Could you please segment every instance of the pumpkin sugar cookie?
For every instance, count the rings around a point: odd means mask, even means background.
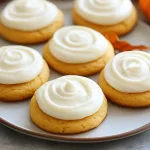
[[[70,26],[68,27],[64,27],[60,29],[55,33],[53,37],[44,48],[43,55],[44,59],[46,60],[49,65],[57,71],[63,74],[76,75],[91,75],[99,72],[104,68],[107,63],[114,55],[114,49],[112,45],[110,43],[103,35],[92,29],[86,27],[78,26]]]
[[[75,23],[79,25],[88,27],[93,29],[103,34],[110,32],[113,32],[120,36],[123,35],[124,35],[131,31],[135,26],[137,22],[138,18],[137,12],[131,1],[131,0],[106,0],[101,1],[89,0],[76,0],[72,12],[73,19]]]
[[[39,88],[36,92],[31,101],[30,106],[30,115],[33,122],[39,127],[46,131],[59,134],[73,134],[85,132],[99,126],[105,118],[107,113],[107,101],[101,89],[95,82],[90,79],[84,77],[76,76],[64,76],[57,79],[48,82]]]
[[[28,47],[20,46],[5,46],[0,48],[0,100],[5,101],[18,101],[25,100],[33,96],[35,91],[43,84],[49,80],[50,72],[47,64],[43,59],[39,53],[35,50]]]
[[[46,41],[51,38],[56,31],[61,27],[63,26],[64,22],[64,16],[62,12],[52,3],[46,0],[15,0],[11,2],[4,8],[4,9],[1,14],[0,21],[0,35],[7,40],[15,43],[22,44],[34,44]]]
[[[108,63],[104,69],[100,74],[99,79],[99,84],[107,98],[111,101],[122,106],[133,107],[145,107],[150,106],[150,54],[146,52],[138,51],[133,51],[129,52],[123,52],[117,55],[110,61]]]

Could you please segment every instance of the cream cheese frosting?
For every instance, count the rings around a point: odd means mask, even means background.
[[[41,71],[43,67],[43,59],[39,53],[32,49],[27,47],[21,46],[5,46],[0,48],[0,84],[18,84],[28,82],[34,79]]]
[[[136,51],[132,51],[130,52],[124,52],[117,55],[110,61],[109,61],[104,70],[104,76],[107,83],[117,90],[121,92],[128,93],[138,93],[145,92],[150,90],[150,54],[146,52]]]
[[[76,0],[75,5],[75,9],[80,16],[90,22],[101,25],[114,25],[119,23],[125,20],[129,17],[132,12],[133,6],[131,1],[129,0]]]
[[[105,54],[107,50],[108,44],[108,42],[103,35],[92,29],[86,27],[78,26],[68,26],[70,27],[65,27],[58,30],[54,35],[51,41],[50,42],[49,47],[50,51],[54,57],[63,62],[68,63],[76,64],[79,63],[84,63],[96,60],[97,59]]]
[[[68,75],[70,76],[64,76],[54,80],[48,82],[39,88],[36,93],[36,99],[39,106],[42,111],[48,115],[58,119],[67,120],[73,120],[82,119],[91,115],[92,115],[98,111],[102,105],[104,100],[104,96],[102,91],[98,85],[93,81],[89,79],[84,77],[76,76]]]
[[[13,0],[15,1],[10,2],[4,9],[1,14],[1,23],[6,26],[13,29],[25,31],[31,31],[40,29],[45,27],[53,23],[57,15],[58,11],[57,7],[52,3],[45,0]]]

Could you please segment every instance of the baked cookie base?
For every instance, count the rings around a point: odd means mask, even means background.
[[[63,74],[72,75],[83,75],[81,76],[91,75],[100,72],[105,66],[110,59],[115,55],[114,53],[114,49],[110,43],[108,45],[107,51],[103,56],[96,60],[91,62],[78,64],[70,64],[62,62],[55,58],[51,53],[49,47],[48,43],[44,48],[43,55],[44,58],[51,67],[57,71]]]
[[[121,36],[126,34],[132,30],[135,26],[137,22],[138,18],[138,15],[135,7],[133,7],[133,10],[131,15],[124,21],[118,24],[110,26],[104,26],[92,23],[84,19],[79,15],[75,9],[75,7],[72,11],[72,14],[74,22],[79,25],[86,26],[90,28],[94,29],[99,32],[103,34],[110,32],[114,32],[118,35]]]
[[[60,120],[52,117],[44,113],[39,107],[37,103],[36,98],[34,95],[30,103],[30,115],[32,120],[36,125],[42,129],[52,133],[63,134],[74,134],[84,132],[92,129],[97,127],[98,125],[102,123],[102,122],[105,118],[107,114],[107,101],[105,97],[104,102],[103,104],[99,110],[99,111],[92,115],[83,119],[77,120]]]
[[[106,81],[104,77],[104,71],[102,71],[99,77],[99,81],[98,82],[100,86],[105,94],[106,97],[111,101],[122,106],[133,107],[145,107],[150,106],[150,91],[141,93],[125,93],[118,91],[109,85]]]
[[[50,71],[48,66],[45,61],[44,64],[44,65],[42,70],[40,74],[33,80],[29,82],[20,84],[8,85],[0,84],[0,100],[5,101],[11,102],[14,101],[18,101],[25,100],[33,96],[35,91],[43,84],[49,80],[50,75]]]
[[[54,23],[42,29],[34,31],[24,31],[12,29],[5,26],[1,23],[0,24],[0,35],[5,39],[14,43],[21,44],[35,44],[43,42],[49,40],[58,29],[63,26],[64,22],[64,16],[62,12],[60,10],[54,22]]]

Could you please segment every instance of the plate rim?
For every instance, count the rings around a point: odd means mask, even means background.
[[[79,138],[65,137],[60,135],[60,136],[56,134],[49,133],[49,135],[46,135],[44,134],[31,131],[24,128],[22,128],[13,124],[9,122],[4,119],[0,118],[0,123],[12,129],[21,133],[26,134],[31,136],[40,138],[41,139],[45,139],[53,141],[57,141],[70,142],[82,142],[80,143],[89,142],[102,142],[111,141],[119,139],[121,139],[132,136],[145,131],[150,130],[150,121],[149,123],[145,125],[130,131],[119,134],[114,135],[110,136],[103,137],[91,138]]]

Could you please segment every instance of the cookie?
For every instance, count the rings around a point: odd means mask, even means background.
[[[63,26],[64,22],[64,16],[62,11],[58,10],[58,8],[53,4],[49,2],[44,0],[42,1],[30,0],[32,1],[21,0],[17,0],[9,3],[4,9],[1,15],[0,24],[0,35],[7,40],[15,43],[22,44],[35,44],[43,42],[49,40],[58,29]],[[13,15],[12,8],[15,12],[16,17]],[[11,19],[10,20],[6,14],[8,14]],[[28,3],[30,4],[31,3],[33,5],[28,5]],[[42,11],[40,13],[40,10],[44,10]]]
[[[102,35],[95,31],[91,29],[85,27],[75,26],[69,26],[71,27],[66,27],[59,30],[55,33],[53,38],[49,41],[49,43],[45,45],[43,52],[43,56],[47,63],[53,68],[57,71],[63,74],[82,75],[89,75],[94,74],[101,71],[105,66],[110,59],[115,55],[114,53],[114,49],[108,40],[105,39]],[[69,38],[70,42],[64,40]],[[65,39],[61,39],[62,36]],[[77,40],[76,42],[76,38],[77,36]]]
[[[125,3],[132,3],[128,0],[124,1],[121,6],[117,6],[115,9],[115,7],[110,11],[104,8],[97,10],[96,6],[94,1],[90,1],[94,4],[92,5],[88,5],[85,3],[89,3],[89,0],[85,0],[81,1],[77,0],[75,3],[75,5],[72,11],[72,14],[74,22],[78,25],[86,26],[95,30],[103,34],[110,32],[114,32],[118,35],[121,36],[126,34],[132,30],[135,26],[137,22],[138,18],[137,11],[135,7],[132,4],[123,4]],[[106,3],[105,6],[111,6],[114,2],[107,1],[103,3]],[[96,4],[101,8],[102,6],[104,7],[104,5],[100,3],[101,4]],[[130,6],[125,8],[124,11],[121,8],[127,6],[125,5],[130,5]],[[80,8],[84,7],[87,9],[82,9]],[[126,14],[129,12],[129,15]],[[79,3],[83,3],[82,5]],[[131,6],[131,5],[132,5],[132,9]],[[88,10],[89,12],[86,11]],[[86,19],[85,17],[86,15]]]
[[[150,106],[150,86],[149,82],[150,74],[148,67],[150,67],[150,62],[149,64],[150,58],[150,54],[143,52],[138,51],[135,51],[131,52],[124,52],[116,56],[115,57],[112,61],[108,62],[105,69],[100,73],[99,80],[98,82],[104,93],[107,98],[111,101],[122,106],[133,107],[145,107]],[[115,69],[113,68],[116,67]]]
[[[0,48],[0,56],[1,54],[0,61],[0,65],[1,63],[0,70],[0,100],[5,101],[11,102],[12,101],[18,101],[25,100],[33,96],[35,91],[43,84],[49,80],[50,72],[48,65],[36,51],[26,47],[20,46],[8,46]]]
[[[84,79],[84,77],[74,76],[65,76],[58,79],[52,81],[42,86],[35,94],[31,100],[30,105],[30,115],[32,120],[36,125],[42,129],[49,132],[61,134],[72,134],[84,132],[90,130],[100,125],[106,116],[107,112],[107,101],[102,92],[97,86],[97,84],[92,81],[89,82],[90,79]],[[82,95],[82,88],[86,88],[83,86],[87,86],[87,88],[85,92],[87,92],[90,97],[86,98],[86,97]],[[51,94],[52,95],[48,95],[47,99],[46,99],[41,95],[46,94],[47,88]],[[88,81],[89,83],[88,85],[84,85],[81,80]],[[74,91],[79,90],[78,100],[76,99],[77,93]],[[90,91],[94,94],[95,98],[91,98]],[[54,94],[52,90],[56,87],[54,86],[58,87]],[[76,86],[76,82],[80,82],[80,85]],[[97,87],[92,90],[92,87],[96,87],[95,86]],[[59,91],[59,87],[62,87],[60,88],[61,92]],[[91,88],[90,90],[90,86],[91,84]],[[89,91],[87,90],[89,87]],[[56,104],[59,103],[59,105]],[[98,97],[95,96],[100,96]]]

